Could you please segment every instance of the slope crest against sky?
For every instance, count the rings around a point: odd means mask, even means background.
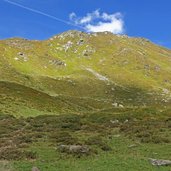
[[[136,0],[108,0],[106,3],[106,0],[101,0],[99,3],[99,0],[84,0],[80,1],[76,0],[67,0],[67,2],[63,0],[10,0],[10,2],[17,3],[28,8],[47,14],[47,16],[37,13],[33,11],[29,10],[10,4],[8,0],[0,0],[0,39],[17,36],[32,39],[45,39],[55,34],[69,30],[74,29],[91,32],[98,31],[110,31],[116,34],[127,34],[131,36],[145,37],[160,45],[165,46],[171,48],[171,9],[170,11],[171,1],[169,0],[149,0],[138,1]]]

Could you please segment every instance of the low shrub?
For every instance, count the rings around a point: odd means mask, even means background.
[[[36,152],[28,151],[23,151],[19,149],[10,147],[11,148],[7,148],[1,149],[0,154],[0,160],[14,160],[29,159],[35,159],[36,157]]]
[[[93,145],[97,146],[104,151],[108,151],[113,150],[111,148],[101,137],[97,136],[92,136],[94,137],[90,137],[86,140],[85,144],[89,145]]]
[[[49,135],[50,139],[55,142],[59,144],[69,145],[72,144],[77,144],[78,142],[78,138],[73,137],[69,132],[59,131],[61,132],[56,132],[52,134]]]

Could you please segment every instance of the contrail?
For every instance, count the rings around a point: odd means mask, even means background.
[[[19,7],[35,13],[48,17],[55,20],[59,22],[61,22],[68,25],[80,28],[81,29],[85,30],[85,28],[77,25],[68,21],[61,19],[49,14],[43,12],[32,8],[27,7],[23,5],[19,4],[18,3],[7,0],[3,0],[8,3]]]

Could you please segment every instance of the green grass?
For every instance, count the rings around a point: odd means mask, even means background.
[[[169,57],[171,52],[165,48],[159,47],[148,41],[140,38],[133,38],[121,37],[111,34],[98,33],[97,36],[90,35],[74,31],[70,31],[44,41],[31,41],[18,38],[9,39],[0,41],[0,93],[0,101],[3,101],[2,106],[0,103],[0,111],[4,113],[27,117],[36,115],[45,114],[78,113],[87,113],[96,112],[100,110],[109,110],[113,108],[112,104],[117,103],[126,107],[149,106],[166,106],[170,105],[170,82],[171,78],[170,61]],[[63,48],[69,41],[73,42],[72,46],[67,51]],[[109,81],[100,80],[93,72],[106,77]],[[55,63],[49,61],[65,62],[66,66]],[[88,57],[82,53],[87,49]],[[80,39],[84,40],[82,44],[78,45]],[[94,72],[87,71],[87,68],[91,69]],[[61,39],[61,36],[65,37]]]
[[[167,170],[171,167],[160,167],[152,166],[148,160],[149,158],[164,159],[170,159],[171,137],[171,132],[170,128],[171,124],[170,119],[170,109],[164,109],[150,108],[138,109],[134,110],[130,109],[125,109],[114,111],[110,114],[98,113],[79,115],[70,114],[57,116],[53,115],[50,116],[46,115],[28,118],[18,118],[6,115],[1,115],[0,129],[1,131],[1,139],[0,148],[1,146],[0,160],[9,160],[9,162],[16,171],[29,171],[34,165],[42,170],[51,171],[56,170],[63,171],[72,170],[76,171],[87,170],[92,170],[96,171],[107,170],[111,171],[114,170],[128,170],[132,171],[143,170],[149,170],[153,171],[158,170]],[[59,150],[59,145],[78,145],[76,144],[87,145],[90,149],[90,153],[84,154],[79,152],[73,153],[69,152],[63,152]],[[11,147],[6,149],[3,147]]]
[[[113,81],[124,86],[131,85],[135,85],[143,89],[146,85],[146,89],[150,88],[157,89],[161,87],[169,87],[163,82],[170,79],[170,59],[169,61],[170,51],[161,47],[158,47],[150,42],[147,42],[142,39],[128,38],[122,38],[110,34],[106,35],[102,33],[97,36],[97,37],[75,32],[71,32],[75,37],[65,36],[64,40],[62,40],[58,37],[51,40],[37,42],[17,39],[9,39],[0,42],[1,54],[0,60],[2,64],[2,69],[6,68],[10,74],[12,76],[6,79],[12,80],[13,73],[12,68],[18,72],[25,75],[38,76],[44,76],[56,78],[64,76],[68,76],[72,79],[84,74],[85,70],[84,68],[91,68],[103,75],[105,75]],[[49,60],[60,60],[66,62],[66,67],[49,64]],[[63,47],[68,41],[72,41],[73,43],[72,47],[66,52],[64,50],[57,50],[58,47]],[[24,62],[23,60],[16,60],[13,58],[18,57],[18,52],[21,52],[28,57],[28,61]],[[81,53],[89,47],[95,51],[86,57]],[[85,40],[82,45],[78,46],[77,42],[81,39]],[[155,70],[156,65],[160,70]],[[18,40],[17,45],[14,45],[14,43]],[[144,67],[148,65],[148,69]],[[74,53],[75,49],[78,52]]]
[[[171,102],[171,76],[170,61],[171,51],[162,47],[156,45],[142,38],[130,38],[123,36],[119,36],[108,33],[97,33],[97,36],[75,31],[69,31],[43,41],[31,41],[19,38],[14,38],[0,41],[0,152],[0,171],[30,171],[33,165],[45,171],[116,171],[155,171],[159,170],[168,171],[171,167],[157,167],[153,166],[149,163],[148,158],[166,159],[170,159],[171,139],[171,110],[170,106]],[[67,150],[63,151],[59,149],[60,145],[76,145],[85,146],[90,150],[84,154],[80,151],[74,152]],[[72,46],[67,51],[63,48],[69,41],[73,42]],[[83,41],[79,46],[78,44],[81,38]]]
[[[71,171],[69,170],[78,171],[89,171],[87,170],[96,171],[101,171],[105,170],[112,171],[147,171],[145,170],[153,171],[157,171],[159,170],[164,171],[168,171],[171,167],[159,167],[153,166],[149,163],[148,158],[164,158],[168,159],[170,155],[169,150],[170,152],[171,145],[159,145],[147,144],[139,145],[133,148],[129,148],[128,146],[135,143],[123,137],[118,137],[120,138],[115,138],[110,142],[113,148],[114,148],[112,152],[102,152],[96,156],[92,156],[79,158],[80,159],[66,156],[62,156],[55,152],[54,149],[48,146],[44,146],[43,144],[39,144],[32,147],[32,151],[38,151],[39,157],[38,161],[21,161],[13,163],[17,171],[21,171],[19,170],[30,171],[33,166],[37,166],[40,170],[53,171]]]

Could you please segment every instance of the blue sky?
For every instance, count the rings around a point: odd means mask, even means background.
[[[143,37],[147,38],[156,43],[166,47],[171,48],[171,0],[106,0],[58,0],[9,0],[12,2],[18,3],[26,7],[37,10],[49,15],[56,17],[69,23],[67,24],[41,14],[36,13],[11,4],[4,0],[0,0],[0,39],[11,37],[22,37],[30,39],[46,39],[58,33],[73,29],[91,31],[97,31],[107,29],[111,30],[114,33],[122,33],[126,34],[130,36]]]

